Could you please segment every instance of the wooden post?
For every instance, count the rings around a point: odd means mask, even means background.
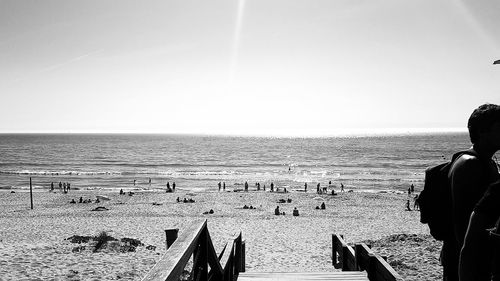
[[[32,180],[30,176],[30,197],[31,205],[31,209],[33,209],[33,201],[32,186]]]
[[[165,229],[166,237],[166,249],[168,250],[170,246],[174,243],[178,236],[178,233],[179,229],[167,229],[166,231]]]
[[[241,233],[240,234],[236,241],[235,246],[235,263],[236,273],[237,275],[240,271],[241,273],[241,265],[242,261],[241,256],[241,246],[242,242]]]
[[[245,262],[246,248],[246,242],[244,241],[242,241],[241,256],[241,269],[240,267],[241,272],[245,272],[245,264],[246,260]]]
[[[208,244],[207,240],[208,238],[208,231],[206,227],[198,240],[198,250],[194,253],[193,272],[194,270],[193,280],[208,281],[208,252],[207,248]]]

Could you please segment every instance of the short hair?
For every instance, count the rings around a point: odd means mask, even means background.
[[[483,104],[474,110],[470,117],[468,121],[468,127],[470,139],[473,144],[477,143],[480,137],[480,133],[489,131],[492,126],[495,122],[500,122],[500,106],[495,104]]]

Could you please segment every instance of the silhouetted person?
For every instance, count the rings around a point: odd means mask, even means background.
[[[344,186],[342,182],[341,185],[341,192],[344,192]]]
[[[318,183],[317,186],[317,192],[319,195],[320,191],[320,183]]]
[[[307,192],[307,181],[304,185],[304,191]]]
[[[221,182],[218,182],[218,189],[220,193],[221,187]]]
[[[175,181],[174,183],[173,181],[172,187],[173,191],[175,191],[176,185]]]
[[[226,186],[224,181],[223,184],[223,190],[225,190]]]
[[[50,190],[53,191],[54,190],[54,186],[53,182],[51,182],[51,186]]]
[[[271,192],[275,191],[274,190],[274,185],[272,181],[270,187],[271,188]]]
[[[249,183],[245,182],[244,187],[245,191],[248,191],[248,184]]]
[[[80,196],[79,203],[83,203],[83,198],[81,197]]]
[[[414,198],[414,210],[419,210],[419,204],[418,200],[419,196],[417,193]]]
[[[171,189],[170,188],[170,183],[168,181],[167,183],[166,187],[167,185],[167,190]]]
[[[134,179],[133,184],[135,187],[136,183],[136,180]]]
[[[275,215],[280,215],[280,212],[279,207],[278,205],[275,209]]]
[[[411,193],[415,192],[414,191],[414,186],[415,185],[411,184],[410,189]]]
[[[149,178],[149,186],[151,186],[151,178]]]
[[[326,209],[326,206],[324,202],[323,201],[320,207],[322,209]]]
[[[496,281],[500,280],[500,245],[492,239],[500,237],[494,234],[490,239],[487,229],[492,228],[497,221],[496,231],[498,235],[499,228],[500,216],[500,180],[487,187],[488,189],[482,198],[475,207],[471,215],[460,256],[460,267],[459,269],[460,281],[482,281],[491,280]],[[492,251],[488,256],[488,249]]]
[[[412,211],[410,207],[410,200],[407,200],[406,205],[406,210],[408,211]]]
[[[297,208],[295,207],[293,211],[293,216],[299,216],[299,212]]]
[[[469,220],[474,207],[486,190],[489,184],[495,181],[499,178],[498,172],[496,164],[491,159],[495,152],[500,149],[500,106],[492,104],[484,104],[473,111],[468,121],[468,126],[469,134],[472,145],[471,150],[478,155],[474,156],[467,154],[463,154],[457,157],[450,169],[449,176],[449,181],[451,186],[452,202],[452,214],[453,236],[443,241],[443,247],[441,253],[441,263],[443,266],[443,276],[444,280],[458,280],[458,272],[459,254],[462,247]]]
[[[59,187],[61,191],[62,189],[62,182],[59,182]]]

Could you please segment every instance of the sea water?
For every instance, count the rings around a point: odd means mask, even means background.
[[[413,183],[418,191],[422,188],[425,168],[449,160],[454,152],[471,147],[467,133],[435,133],[421,134],[311,138],[279,138],[176,135],[70,134],[0,134],[0,190],[28,190],[30,176],[35,190],[48,190],[52,181],[57,190],[59,182],[70,182],[72,190],[165,190],[167,183],[176,183],[176,189],[195,191],[218,191],[218,182],[225,182],[227,192],[240,189],[245,182],[249,182],[250,190],[254,190],[257,182],[269,188],[271,182],[277,187],[293,190],[303,189],[306,182],[310,192],[315,192],[318,183],[323,187],[332,182],[331,187],[339,191],[340,184],[344,184],[346,190],[362,191],[403,192]]]

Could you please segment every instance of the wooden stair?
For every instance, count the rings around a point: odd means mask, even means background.
[[[292,273],[278,272],[241,272],[238,277],[238,281],[296,281],[300,280],[309,281],[325,281],[329,280],[334,281],[367,281],[369,280],[365,271],[345,271],[341,272],[296,272]]]

